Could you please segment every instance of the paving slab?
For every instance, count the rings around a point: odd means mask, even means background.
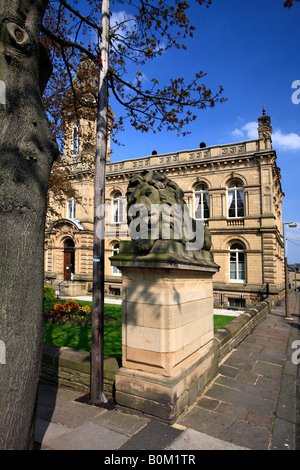
[[[75,400],[77,398],[82,395],[82,392],[62,387],[58,387],[58,386],[42,383],[39,385],[38,396],[38,404],[44,404],[50,407],[51,406],[54,408],[56,405],[64,403],[71,400]]]
[[[221,374],[228,377],[236,378],[240,371],[239,368],[233,366],[227,365],[222,364],[219,369],[220,374]]]
[[[265,362],[258,360],[260,361],[257,361],[252,370],[255,374],[264,376],[265,377],[276,379],[276,378],[280,379],[283,371],[282,369],[282,365],[277,364],[273,364],[269,362]]]
[[[243,380],[233,379],[229,377],[217,376],[215,383],[229,388],[243,392],[245,397],[249,396],[250,397],[255,397],[259,400],[260,399],[277,400],[279,395],[279,390],[268,389],[265,387],[261,387],[257,382],[253,384],[249,381]]]
[[[43,414],[45,418],[46,417],[53,422],[67,426],[70,428],[75,428],[92,419],[106,412],[107,411],[99,407],[93,406],[89,406],[73,401],[62,404],[60,404],[53,410],[49,410]]]
[[[253,368],[256,362],[256,358],[244,356],[239,355],[239,353],[235,351],[234,351],[225,363],[226,366],[230,366],[245,371],[252,371]]]
[[[285,361],[285,354],[279,352],[273,351],[268,351],[263,349],[259,354],[258,359],[261,361],[273,364],[283,365]]]
[[[98,424],[112,430],[131,436],[135,434],[139,431],[150,422],[150,419],[139,417],[135,415],[123,413],[119,411],[105,411],[105,412],[93,420],[93,423]]]
[[[276,416],[292,423],[296,423],[297,418],[297,414],[296,410],[297,406],[297,400],[296,396],[292,396],[287,393],[283,392],[281,392],[276,412]]]
[[[230,388],[226,386],[222,386],[217,384],[213,384],[215,385],[207,391],[206,396],[237,406],[249,409],[250,410],[269,415],[273,415],[276,408],[276,400],[269,400],[265,398],[261,397],[260,399],[252,395],[248,396],[244,391]]]
[[[115,450],[122,446],[128,438],[128,436],[108,429],[93,422],[87,422],[80,426],[49,442],[47,442],[48,447],[54,450]]]
[[[236,450],[247,450],[247,448],[236,445],[195,430],[193,429],[186,429],[166,450],[180,450],[184,449],[188,451],[199,450],[224,450],[222,451],[229,450],[231,451]]]
[[[183,431],[182,429],[179,429],[157,421],[152,421],[144,427],[141,431],[136,434],[129,440],[125,444],[120,447],[120,450],[162,450],[171,445],[172,443]]]
[[[199,407],[192,407],[183,417],[178,420],[178,423],[185,426],[196,430],[212,436],[216,436],[220,435],[223,431],[230,427],[236,420],[236,418],[228,416],[223,415],[214,411],[203,409]]]
[[[295,450],[295,430],[296,432],[295,424],[283,419],[279,417],[275,419],[271,448],[273,450]]]
[[[221,402],[217,408],[216,409],[217,412],[227,416],[243,420],[247,420],[249,414],[249,410],[243,407],[235,406],[237,405],[232,405],[227,403]]]
[[[35,442],[44,445],[48,445],[52,441],[62,436],[70,431],[72,429],[62,425],[61,424],[53,423],[43,419],[37,418],[36,422],[35,435]]]
[[[254,425],[263,427],[271,430],[273,425],[273,417],[268,416],[264,414],[258,413],[251,411],[249,411],[249,413],[247,417],[247,421],[251,424],[255,424]]]
[[[220,435],[218,437],[235,444],[241,446],[245,446],[252,450],[268,450],[270,441],[270,430],[259,426],[252,425],[252,424],[237,420],[235,423],[234,423]]]

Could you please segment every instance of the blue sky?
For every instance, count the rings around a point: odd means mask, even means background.
[[[158,78],[161,85],[171,77],[184,76],[187,80],[200,70],[206,71],[205,83],[215,91],[221,84],[224,88],[224,95],[228,100],[212,109],[200,111],[197,119],[189,128],[190,134],[185,137],[177,137],[176,132],[146,133],[139,133],[128,125],[125,132],[119,133],[119,138],[124,145],[120,147],[112,145],[113,152],[112,161],[148,156],[155,148],[160,154],[199,147],[199,143],[203,141],[209,146],[256,138],[255,129],[264,104],[273,128],[273,147],[277,152],[277,163],[282,173],[282,186],[285,196],[283,207],[283,222],[296,221],[299,227],[286,230],[288,263],[300,262],[300,171],[299,167],[300,149],[300,104],[292,103],[292,94],[296,91],[295,98],[300,98],[297,90],[292,88],[293,81],[299,80],[298,86],[300,91],[300,5],[297,1],[292,9],[283,9],[283,0],[213,0],[213,5],[208,9],[191,0],[190,16],[192,24],[196,26],[195,37],[187,42],[187,51],[172,50],[140,69],[144,75],[144,80],[149,80],[153,77]],[[117,117],[123,111],[112,100],[111,104]],[[118,8],[128,13],[125,3]]]

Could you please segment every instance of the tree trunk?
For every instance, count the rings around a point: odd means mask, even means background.
[[[25,450],[32,447],[35,407],[40,368],[43,337],[44,226],[45,221],[47,188],[51,167],[58,151],[56,144],[49,130],[41,99],[41,95],[51,72],[48,58],[39,43],[40,26],[48,0],[10,0],[10,2],[0,1],[0,116],[1,120],[0,143],[0,278],[1,282],[0,299],[0,339],[2,350],[0,357],[0,448]]]

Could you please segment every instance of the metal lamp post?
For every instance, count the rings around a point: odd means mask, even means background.
[[[91,403],[105,403],[108,401],[104,392],[104,346],[103,342],[104,324],[104,274],[105,252],[104,240],[105,236],[105,185],[107,142],[107,123],[108,101],[108,77],[109,55],[109,36],[110,14],[110,0],[102,0],[101,22],[100,61],[97,123],[96,146],[95,174],[94,223],[93,273],[93,304],[92,327],[91,382]]]
[[[283,232],[284,252],[284,257],[285,277],[285,318],[288,319],[293,319],[290,317],[289,308],[289,295],[288,276],[288,270],[287,255],[286,244],[285,229],[285,225],[287,225],[291,228],[293,228],[297,227],[297,224],[293,222],[283,222]]]

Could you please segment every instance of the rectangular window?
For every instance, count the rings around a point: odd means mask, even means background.
[[[202,210],[201,198],[201,194],[195,194],[195,219],[201,219],[203,218],[202,213],[203,213]]]
[[[236,207],[237,217],[244,217],[244,195],[243,191],[238,190],[237,192],[236,190]]]
[[[68,200],[67,205],[67,218],[71,219],[75,219],[76,217],[76,203],[73,197],[72,199]]]
[[[120,288],[109,287],[109,294],[111,295],[120,296],[121,294]]]
[[[119,252],[119,245],[118,243],[114,245],[112,251],[112,256],[114,256],[118,254]],[[121,275],[121,271],[115,266],[112,266],[112,274],[115,275]]]
[[[195,218],[196,220],[207,219],[209,218],[209,194],[205,192],[200,192],[202,193],[196,193],[195,196]]]
[[[230,253],[230,279],[232,280],[236,280],[237,278],[237,268],[236,257],[236,253]]]
[[[243,190],[238,190],[234,189],[236,190],[229,190],[228,193],[228,217],[231,218],[244,217],[244,194]]]
[[[228,298],[229,306],[237,308],[245,308],[246,306],[245,299],[239,298]]]
[[[113,266],[112,269],[112,274],[115,275],[121,275],[121,271],[115,266]]]
[[[243,252],[240,252],[236,251],[234,252],[230,252],[230,280],[233,281],[245,281],[245,257]]]
[[[122,197],[118,197],[113,200],[112,222],[115,223],[122,223],[123,221],[123,199]]]
[[[203,193],[203,211],[204,219],[208,219],[210,215],[209,214],[209,194],[207,193]]]
[[[230,218],[234,218],[235,216],[235,191],[228,191],[228,217]]]
[[[238,279],[243,280],[245,279],[245,267],[244,260],[239,260],[238,267]],[[241,253],[239,257],[241,258]]]

